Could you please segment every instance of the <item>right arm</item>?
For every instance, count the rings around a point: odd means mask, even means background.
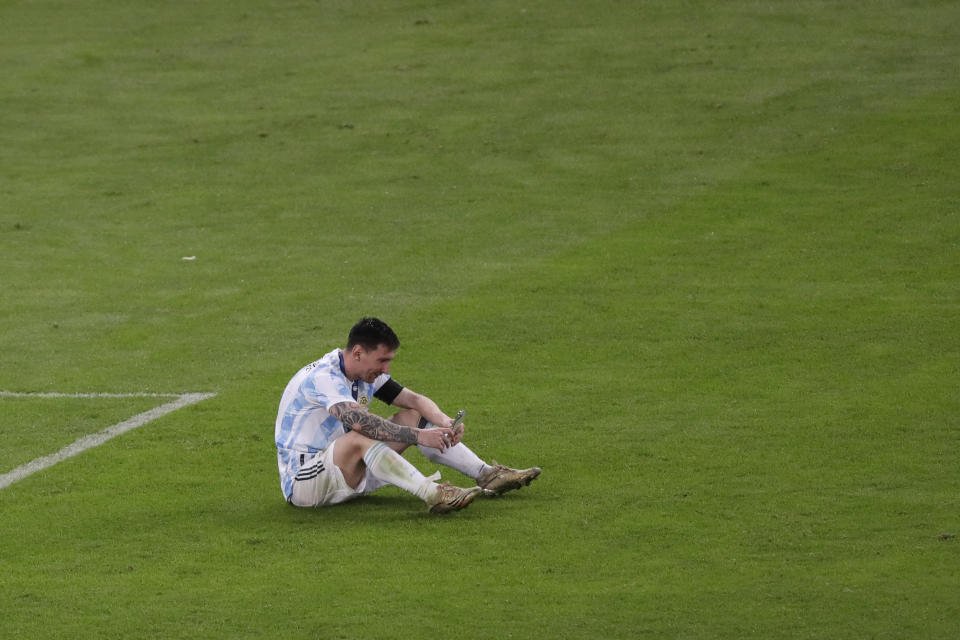
[[[417,430],[390,422],[376,415],[362,410],[355,402],[342,402],[331,407],[329,412],[342,422],[349,429],[355,431],[371,439],[385,441],[394,441],[409,444],[417,444]]]
[[[443,437],[452,438],[452,431],[446,428],[440,429],[421,430],[397,424],[363,410],[355,402],[342,402],[332,406],[329,410],[330,414],[342,422],[345,427],[373,440],[400,442],[406,444],[422,444],[443,450],[448,446],[448,440]]]

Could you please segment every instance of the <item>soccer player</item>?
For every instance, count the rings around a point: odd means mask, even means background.
[[[536,467],[520,470],[484,462],[462,442],[463,428],[452,429],[455,421],[440,410],[434,401],[397,383],[388,373],[400,341],[392,329],[377,318],[363,318],[351,329],[345,349],[336,349],[301,369],[286,386],[280,403],[275,432],[281,487],[285,499],[294,506],[315,507],[337,504],[371,492],[389,483],[423,499],[431,513],[446,513],[467,507],[478,494],[498,495],[528,484],[542,472]],[[416,445],[429,460],[452,468],[476,480],[477,486],[462,489],[424,476],[400,454],[411,445]],[[368,412],[372,397],[402,409],[388,420]]]

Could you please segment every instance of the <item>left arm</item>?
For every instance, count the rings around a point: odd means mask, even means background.
[[[426,396],[416,393],[409,389],[404,388],[393,401],[393,405],[406,409],[412,409],[416,411],[436,426],[443,427],[451,427],[453,423],[453,419],[442,412],[436,403]]]

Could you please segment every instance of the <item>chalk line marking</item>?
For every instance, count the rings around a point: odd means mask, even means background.
[[[62,461],[79,454],[88,449],[98,446],[117,436],[137,428],[151,421],[184,407],[215,397],[216,393],[159,394],[147,393],[132,393],[126,394],[104,393],[82,393],[72,394],[50,393],[24,393],[0,391],[0,397],[74,398],[126,398],[139,397],[176,398],[171,401],[132,417],[98,432],[84,436],[55,453],[37,458],[0,476],[0,491],[36,472],[50,467]]]
[[[5,391],[0,391],[0,397],[66,398],[137,398],[135,397],[160,398],[165,397],[178,398],[185,394],[171,393],[61,393],[35,392],[29,393]]]

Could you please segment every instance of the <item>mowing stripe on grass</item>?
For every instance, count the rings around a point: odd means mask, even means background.
[[[131,394],[91,394],[23,393],[0,391],[0,397],[80,398],[170,397],[176,399],[139,414],[96,433],[84,436],[55,453],[35,459],[0,476],[0,490],[18,481],[23,479],[36,472],[50,467],[66,459],[93,447],[98,446],[117,436],[134,429],[176,410],[216,396],[215,393],[158,394],[135,393]]]

